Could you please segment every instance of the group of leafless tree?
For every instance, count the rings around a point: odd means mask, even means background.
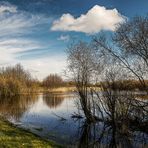
[[[43,86],[47,88],[51,88],[49,89],[54,88],[55,88],[59,87],[64,86],[64,81],[61,76],[60,76],[57,74],[51,74],[45,78],[42,83]]]
[[[23,93],[29,93],[36,89],[37,85],[37,80],[33,78],[29,72],[30,71],[25,70],[20,64],[18,64],[13,67],[10,66],[1,68],[0,71],[0,96],[14,96],[19,95]]]
[[[120,25],[116,31],[110,35],[102,33],[98,36],[94,37],[90,43],[82,42],[73,43],[69,46],[67,51],[68,55],[68,73],[72,76],[72,80],[75,81],[79,97],[79,101],[83,112],[85,116],[88,123],[100,121],[111,124],[114,128],[119,127],[124,123],[129,127],[136,128],[144,131],[144,126],[145,128],[148,123],[147,117],[148,113],[148,104],[147,100],[143,100],[137,97],[137,93],[148,94],[148,16],[143,17],[135,17],[125,23]],[[123,91],[118,87],[117,82],[126,82],[128,79],[129,83],[131,79],[133,81],[138,81],[139,87],[142,91],[137,89],[133,91],[127,89]],[[89,87],[89,84],[97,84],[98,82],[100,87]],[[148,132],[146,128],[144,132]],[[120,83],[121,85],[124,83]]]

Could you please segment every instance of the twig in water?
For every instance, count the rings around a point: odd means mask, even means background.
[[[58,115],[53,112],[52,113],[52,114],[59,118],[60,118],[61,121],[66,121],[67,119]]]

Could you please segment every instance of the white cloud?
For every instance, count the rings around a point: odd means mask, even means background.
[[[47,48],[47,45],[45,45],[41,42],[35,39],[30,37],[30,33],[32,36],[38,32],[34,29],[38,29],[38,25],[42,24],[49,22],[49,18],[39,15],[33,15],[29,13],[22,11],[18,10],[16,6],[12,5],[9,3],[0,3],[0,67],[5,66],[12,66],[18,63],[20,63],[34,75],[32,76],[36,76],[40,79],[41,79],[46,76],[51,72],[52,73],[56,72],[59,73],[61,72],[61,66],[62,68],[65,64],[65,58],[61,55],[56,57],[51,55],[47,57],[30,58],[26,60],[22,58],[23,52],[28,52],[35,49],[35,50]],[[29,53],[28,56],[30,55]]]
[[[30,50],[30,48],[33,49],[45,48],[42,46],[37,42],[31,40],[21,39],[11,39],[7,40],[0,40],[0,66],[12,66],[18,63],[20,63],[27,69],[31,72],[33,76],[38,78],[41,80],[51,73],[57,73],[61,74],[62,70],[65,66],[66,68],[66,55],[61,54],[57,55],[52,55],[54,54],[49,55],[46,57],[30,58],[26,59],[20,57],[24,54],[15,54],[21,52],[26,52]],[[18,55],[20,58],[16,58]]]
[[[43,19],[41,17],[29,14],[28,13],[19,11],[19,12],[13,14],[13,13],[8,14],[6,13],[1,13],[0,16],[0,37],[4,37],[7,36],[11,37],[12,36],[19,36],[23,34],[23,35],[29,33],[33,31],[33,28],[30,27],[34,27],[36,25],[41,24],[39,23],[43,21]]]
[[[35,26],[36,26],[45,22],[46,24],[47,20],[49,23],[49,18],[46,17],[42,15],[34,15],[25,11],[20,10],[17,8],[18,7],[7,2],[2,2],[4,3],[0,3],[0,37],[14,37],[23,35],[28,33],[32,33],[34,30]]]
[[[29,31],[33,29],[33,28],[37,23],[38,18],[37,16],[33,16],[27,13],[22,11],[18,11],[16,6],[12,5],[9,3],[0,3],[0,60],[0,64],[3,63],[12,63],[16,61],[15,57],[17,52],[25,51],[31,49],[41,48],[42,46],[37,42],[36,42],[32,39],[27,39],[24,35],[31,32]]]
[[[63,14],[59,19],[54,21],[51,28],[52,31],[72,31],[88,33],[90,34],[97,33],[102,30],[106,30],[115,31],[118,25],[119,24],[124,22],[125,17],[120,14],[117,10],[118,9],[106,9],[105,7],[97,5],[94,6],[94,7],[89,10],[86,14],[82,14],[80,17],[76,18],[70,14],[68,12],[67,14]]]
[[[32,49],[41,48],[42,46],[36,42],[31,40],[17,38],[15,39],[9,38],[11,39],[6,38],[8,39],[0,39],[0,64],[6,63],[7,64],[20,62],[16,59],[16,56],[18,56],[17,53],[25,51]]]
[[[8,5],[0,5],[0,14],[6,12],[16,13],[17,11],[17,10],[16,6],[7,4]]]
[[[61,35],[57,40],[63,41],[67,41],[66,42],[70,40],[70,36],[68,35]]]
[[[65,67],[66,69],[66,56],[64,55],[54,55],[53,57],[53,55],[49,57],[43,57],[39,59],[35,59],[23,60],[21,62],[22,65],[24,65],[24,67],[32,72],[33,76],[34,76],[40,79],[41,80],[51,73],[57,73],[61,75],[63,74],[62,72]]]
[[[47,17],[43,15],[33,15],[27,12],[22,11],[18,9],[17,8],[16,6],[12,5],[9,3],[0,3],[0,67],[4,66],[12,66],[18,63],[20,63],[27,69],[33,74],[31,75],[38,77],[39,79],[43,79],[46,76],[51,73],[61,73],[66,64],[66,56],[62,54],[58,53],[58,55],[53,55],[52,53],[48,54],[44,53],[44,49],[48,49],[51,45],[51,48],[55,46],[53,42],[45,44],[43,43],[46,43],[39,40],[36,40],[36,34],[38,35],[39,31],[38,24],[40,28],[42,24],[47,24],[45,23],[49,22],[49,17]],[[60,40],[68,40],[69,37],[66,35],[61,35]],[[26,59],[22,56],[27,55],[28,58]],[[37,51],[38,56],[36,59],[36,49]],[[46,55],[45,56],[41,56],[42,52]]]

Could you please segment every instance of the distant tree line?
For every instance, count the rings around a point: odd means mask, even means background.
[[[60,75],[56,74],[51,74],[49,75],[45,78],[44,78],[42,82],[42,86],[45,88],[50,88],[48,89],[63,87],[68,87],[75,86],[75,82],[74,81],[64,80]]]
[[[145,90],[141,84],[138,80],[128,79],[127,80],[125,79],[121,80],[118,80],[111,84],[111,88],[114,89],[123,90],[127,90],[136,91],[136,90],[140,91],[144,91]],[[104,81],[105,82],[101,81],[103,82],[99,82],[94,85],[94,86],[99,87],[101,87],[103,83],[105,85],[106,82]],[[145,83],[147,87],[148,85],[148,80],[145,80]]]
[[[38,80],[33,78],[28,70],[25,70],[22,65],[18,64],[14,66],[9,66],[0,68],[0,96],[14,96],[26,93],[28,93],[39,92],[37,91],[41,89],[39,88],[48,89],[49,89],[61,87],[66,87],[75,86],[75,82],[63,80],[63,78],[57,74],[51,74],[45,78],[41,81]]]

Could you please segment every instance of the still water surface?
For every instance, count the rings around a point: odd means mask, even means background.
[[[102,123],[98,123],[94,125],[86,125],[84,119],[80,119],[78,120],[71,118],[71,115],[78,112],[77,105],[77,99],[76,95],[72,94],[38,94],[30,96],[28,95],[12,98],[0,98],[0,115],[4,116],[11,122],[18,126],[29,130],[36,134],[37,134],[44,138],[49,139],[68,146],[69,147],[75,146],[76,147],[90,147],[105,147],[110,147],[116,143],[122,147],[129,147],[147,147],[148,141],[148,134],[136,131],[129,131],[129,135],[122,135],[122,136],[118,133],[114,136],[114,130],[107,126]]]

